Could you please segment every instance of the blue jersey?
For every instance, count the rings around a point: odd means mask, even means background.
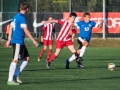
[[[15,15],[13,19],[11,24],[13,28],[12,31],[12,43],[17,43],[23,45],[24,45],[25,32],[24,32],[23,28],[26,27],[27,27],[26,20],[24,14],[20,13],[19,13]]]
[[[92,34],[91,36],[92,32],[92,28],[95,27],[96,23],[97,22],[91,21],[90,20],[87,24],[84,20],[82,21],[77,22],[77,24],[80,28],[80,32],[79,37],[80,37],[88,41],[89,42],[91,38]]]

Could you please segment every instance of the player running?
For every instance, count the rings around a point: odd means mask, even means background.
[[[49,21],[52,22],[61,24],[61,28],[58,36],[56,42],[56,52],[53,54],[51,56],[47,62],[46,65],[47,68],[50,68],[50,65],[54,59],[58,56],[60,52],[64,47],[65,45],[73,54],[74,60],[78,55],[74,47],[73,40],[74,35],[73,34],[72,30],[74,29],[73,24],[74,21],[77,15],[76,14],[76,13],[71,12],[69,18],[69,20],[64,19],[56,20]],[[42,22],[45,23],[45,21]]]
[[[14,16],[14,17],[11,24],[9,35],[8,41],[6,43],[6,47],[8,47],[11,40],[12,44],[13,50],[13,59],[10,65],[9,71],[9,75],[7,83],[9,85],[20,85],[18,84],[23,82],[19,79],[19,77],[20,72],[22,72],[25,67],[28,63],[28,62],[30,59],[30,57],[27,49],[24,42],[25,34],[32,40],[36,47],[38,46],[38,44],[32,36],[29,31],[27,27],[26,18],[25,20],[25,15],[24,15],[28,10],[28,4],[25,2],[24,2],[20,4],[20,12]],[[16,68],[18,61],[18,60],[22,60],[20,64],[16,70]],[[12,79],[15,78],[17,82],[16,82]],[[12,37],[12,41],[11,39]]]
[[[78,44],[80,45],[78,51],[77,52],[79,55],[78,59],[77,57],[76,60],[78,64],[78,67],[84,67],[81,62],[82,60],[82,56],[84,55],[86,48],[87,47],[88,47],[92,34],[92,28],[95,27],[101,28],[103,24],[103,19],[102,21],[101,19],[99,24],[89,19],[91,19],[90,13],[86,12],[85,12],[83,16],[84,16],[84,20],[80,21],[76,23],[75,22],[75,26],[79,26],[80,30],[80,32],[79,36],[77,40]],[[66,59],[66,66],[67,70],[69,67],[69,63],[73,61],[74,60],[71,56],[67,61]]]
[[[44,47],[41,51],[38,57],[38,60],[39,62],[42,57],[48,46],[49,46],[49,48],[46,60],[48,60],[52,52],[53,40],[53,33],[55,32],[54,25],[55,27],[55,23],[47,23],[46,25],[45,23],[42,29],[44,31],[43,40]],[[51,14],[48,19],[48,21],[49,21],[53,20],[53,16]],[[56,37],[56,36],[55,35],[55,37]]]

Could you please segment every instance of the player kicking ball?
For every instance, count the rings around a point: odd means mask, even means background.
[[[73,40],[73,36],[74,36],[72,32],[73,28],[74,30],[73,23],[77,15],[76,14],[76,13],[71,12],[69,16],[69,20],[63,19],[57,20],[53,20],[49,22],[52,22],[61,24],[61,28],[56,41],[56,50],[54,54],[53,53],[47,62],[46,65],[47,68],[50,68],[50,65],[52,62],[59,54],[64,47],[65,45],[73,54],[73,59],[75,59],[78,55],[74,47]],[[43,21],[43,23],[48,23],[49,21]]]
[[[80,33],[78,37],[77,41],[79,45],[79,48],[77,52],[79,55],[78,59],[77,57],[76,60],[77,64],[78,62],[78,67],[81,68],[83,68],[84,67],[81,62],[84,60],[82,58],[85,52],[87,47],[88,47],[92,34],[92,29],[93,27],[102,28],[103,23],[103,19],[102,21],[101,19],[99,24],[89,19],[91,19],[90,13],[86,12],[85,12],[83,16],[84,18],[84,20],[80,21],[79,21],[73,25],[80,27],[78,28],[80,28]],[[69,63],[73,61],[74,60],[71,56],[67,61],[66,59],[66,66],[67,70],[69,67]]]
[[[9,74],[7,84],[10,85],[20,85],[18,84],[23,82],[19,79],[20,72],[22,72],[24,68],[25,68],[28,63],[30,59],[30,57],[27,49],[24,42],[25,34],[32,40],[36,47],[38,46],[38,44],[32,36],[29,31],[27,27],[26,18],[25,20],[25,15],[28,10],[28,4],[25,2],[24,2],[20,4],[20,12],[14,16],[14,19],[13,17],[12,21],[9,34],[8,41],[6,43],[6,47],[8,47],[10,43],[10,41],[12,42],[13,52],[13,59],[10,65],[9,70]],[[16,70],[16,68],[18,61],[18,60],[22,60],[20,64],[17,68]],[[15,80],[17,81],[14,81]]]
[[[38,57],[38,60],[39,62],[42,57],[48,46],[49,46],[49,48],[46,60],[49,60],[49,58],[52,52],[53,40],[53,33],[56,31],[54,29],[55,23],[48,23],[44,24],[44,26],[42,28],[42,29],[44,32],[43,38],[43,42],[44,46],[40,53]],[[53,20],[53,16],[51,14],[48,18],[48,22],[49,21]],[[55,34],[54,33],[54,35],[55,35]]]

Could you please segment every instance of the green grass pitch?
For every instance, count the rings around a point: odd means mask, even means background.
[[[66,59],[71,56],[71,52],[66,48],[64,48],[60,54],[52,64],[50,69],[46,69],[45,63],[46,64],[45,60],[47,53],[46,51],[41,61],[39,63],[37,60],[38,55],[41,48],[28,48],[28,50],[31,56],[31,60],[28,65],[22,73],[21,72],[20,78],[23,82],[24,83],[18,86],[9,86],[5,83],[7,83],[9,67],[11,61],[12,55],[12,48],[2,48],[1,46],[0,51],[0,90],[120,90],[120,48],[97,48],[88,47],[83,58],[84,60],[83,65],[84,63],[85,67],[86,68],[82,69],[77,68],[77,65],[75,61],[73,61],[70,65],[70,69],[65,69],[65,59]],[[107,68],[108,63],[112,63],[111,62],[116,64],[116,69],[113,71],[109,71]],[[53,53],[55,50],[54,48]]]

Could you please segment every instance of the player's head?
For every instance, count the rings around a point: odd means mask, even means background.
[[[53,15],[49,15],[48,20],[49,21],[53,20],[54,16],[53,18]]]
[[[89,22],[91,18],[91,16],[89,12],[85,12],[83,16],[85,21],[85,22]]]
[[[28,10],[28,4],[26,2],[22,2],[21,4],[20,2],[20,11],[24,11],[26,13]]]
[[[77,14],[73,12],[71,12],[69,16],[70,17],[70,21],[73,22],[74,22],[74,21],[77,16]]]

